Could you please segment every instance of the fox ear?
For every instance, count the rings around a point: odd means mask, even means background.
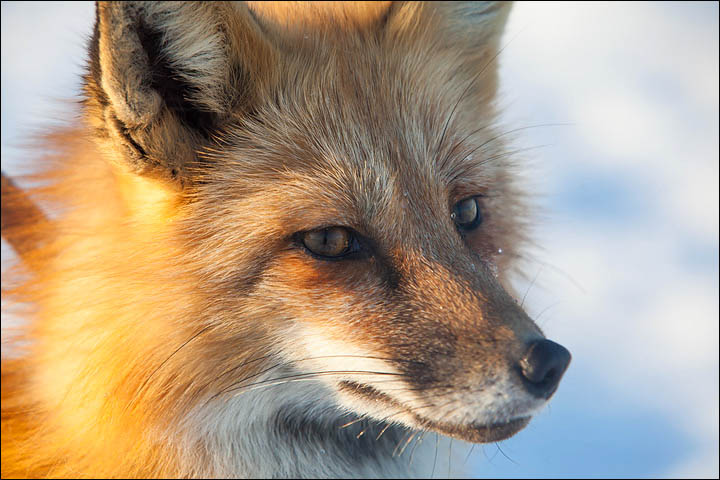
[[[210,2],[98,2],[95,30],[90,47],[90,71],[85,80],[91,117],[98,131],[110,144],[114,159],[137,173],[168,178],[183,183],[187,182],[187,167],[192,164],[197,152],[224,123],[232,113],[250,107],[258,89],[259,70],[272,59],[274,52],[252,15],[244,4],[233,5]]]
[[[495,67],[490,64],[499,50],[499,44],[513,2],[495,2],[487,1],[471,2],[461,1],[409,2],[394,2],[387,15],[386,24],[388,31],[394,38],[406,40],[410,45],[430,44],[455,53],[462,58],[464,67],[470,69],[494,67],[488,72],[492,78]],[[433,42],[421,42],[419,38],[434,35]]]
[[[433,14],[437,15],[445,28],[451,41],[459,41],[466,45],[474,47],[486,53],[496,53],[510,11],[512,7],[512,2],[506,1],[483,1],[475,2],[453,1],[451,2],[429,2],[429,7],[433,9]]]

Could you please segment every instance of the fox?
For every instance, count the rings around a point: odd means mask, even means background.
[[[2,477],[239,478],[428,477],[435,444],[421,439],[428,433],[471,443],[497,442],[518,433],[549,402],[570,362],[569,350],[546,338],[518,301],[510,280],[527,249],[530,201],[519,179],[520,165],[499,122],[497,60],[511,4],[504,2],[98,2],[77,120],[44,135],[32,185],[24,187],[2,174],[2,233],[19,260],[4,273],[3,306],[21,319],[2,358]],[[416,462],[401,453],[412,441]]]

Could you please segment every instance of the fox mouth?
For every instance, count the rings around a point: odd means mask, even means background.
[[[466,425],[458,425],[439,422],[435,422],[425,419],[420,419],[425,427],[454,438],[473,443],[487,443],[499,441],[509,438],[524,428],[529,422],[532,417],[521,417],[504,423],[497,423],[486,425],[473,423]]]
[[[470,423],[466,424],[453,424],[432,420],[418,414],[409,408],[405,407],[387,395],[369,386],[349,381],[342,381],[339,385],[342,391],[371,402],[385,404],[408,414],[412,416],[419,426],[442,434],[450,437],[473,443],[487,443],[499,441],[509,438],[524,428],[530,422],[531,416],[519,417],[505,422],[489,424]]]

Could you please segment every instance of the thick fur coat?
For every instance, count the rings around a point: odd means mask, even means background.
[[[145,2],[99,2],[85,83],[84,123],[47,136],[40,187],[28,195],[50,213],[11,224],[2,232],[21,253],[22,263],[4,285],[6,297],[25,318],[13,358],[2,358],[2,476],[88,477],[318,477],[430,475],[423,457],[410,466],[397,450],[430,431],[473,442],[495,441],[513,434],[548,400],[551,388],[541,394],[527,388],[528,343],[544,337],[506,289],[505,279],[524,243],[526,208],[504,132],[497,130],[495,103],[499,41],[510,5],[495,2],[385,3],[346,5]],[[354,245],[343,258],[319,255],[312,247],[307,232],[328,232],[332,226]],[[3,211],[23,208],[23,194],[3,185]],[[478,209],[472,231],[457,222],[458,204]]]

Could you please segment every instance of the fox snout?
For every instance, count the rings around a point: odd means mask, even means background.
[[[417,328],[429,328],[424,333],[414,332],[417,349],[413,359],[418,363],[414,365],[404,362],[400,368],[409,374],[409,382],[425,403],[417,413],[415,420],[424,427],[471,442],[486,442],[504,439],[522,429],[555,392],[571,360],[570,352],[558,343],[546,339],[535,324],[509,294],[493,279],[477,281],[486,288],[479,290],[463,289],[465,293],[445,295],[446,305],[440,305],[437,297],[428,303],[435,303],[431,311],[415,317]],[[414,341],[405,336],[403,342]],[[436,318],[422,318],[425,314]]]
[[[309,339],[303,359],[322,353],[327,364],[314,367],[323,370],[349,370],[361,372],[330,379],[345,405],[358,413],[384,421],[396,421],[415,428],[431,430],[471,442],[490,442],[507,438],[522,429],[555,392],[572,358],[567,349],[547,339],[510,293],[504,288],[491,266],[492,260],[446,247],[453,244],[448,236],[446,241],[437,243],[438,249],[406,250],[387,257],[385,270],[393,269],[393,282],[384,282],[379,259],[365,266],[378,283],[371,289],[360,290],[359,282],[333,276],[331,281],[339,282],[338,303],[333,306],[332,322],[318,321],[323,312],[295,311],[293,317],[306,316],[302,324],[316,326],[307,330],[305,337]],[[354,274],[368,280],[363,273],[363,260],[352,264]],[[314,290],[320,287],[316,281],[307,285]],[[354,305],[353,314],[343,305]],[[343,268],[341,264],[333,263],[332,268]]]

